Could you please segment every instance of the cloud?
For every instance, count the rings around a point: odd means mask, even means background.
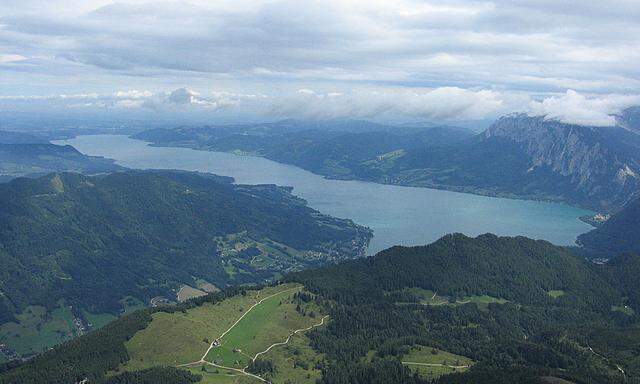
[[[0,54],[0,63],[9,63],[22,61],[27,59],[27,58],[21,55],[13,54]]]
[[[189,89],[185,88],[180,88],[171,92],[166,99],[166,101],[173,104],[179,105],[198,104],[198,98],[197,100],[198,93]]]
[[[640,22],[640,3],[634,0],[585,0],[575,3],[534,0],[517,1],[505,0],[399,0],[395,1],[317,0],[219,0],[162,1],[134,0],[115,3],[109,0],[25,0],[16,4],[0,5],[0,49],[10,55],[15,52],[30,60],[0,62],[0,84],[40,90],[43,94],[60,85],[61,80],[73,76],[77,92],[88,92],[112,84],[117,89],[138,78],[137,83],[157,89],[172,87],[188,82],[199,89],[222,83],[231,91],[250,93],[273,86],[289,93],[301,88],[319,88],[340,85],[340,92],[359,86],[492,89],[538,93],[564,92],[568,89],[604,94],[637,92],[640,87]]]
[[[530,103],[528,113],[535,116],[544,116],[548,119],[555,119],[566,123],[591,126],[612,126],[616,125],[616,115],[620,114],[623,110],[631,106],[640,105],[640,95],[605,95],[592,97],[588,97],[572,90],[568,90],[564,95],[544,98],[542,101],[533,101]]]
[[[219,114],[229,112],[239,120],[247,118],[262,120],[282,119],[286,118],[319,120],[356,118],[383,121],[387,120],[400,121],[424,120],[438,122],[449,122],[492,119],[504,114],[515,112],[525,112],[532,116],[543,116],[567,123],[592,126],[611,126],[616,124],[616,116],[629,106],[640,105],[640,94],[613,94],[601,95],[585,94],[570,90],[566,93],[533,99],[527,92],[502,91],[486,89],[465,89],[457,87],[419,88],[372,88],[348,91],[318,90],[303,88],[274,95],[255,93],[246,94],[223,91],[197,91],[184,87],[168,91],[152,92],[148,90],[126,89],[104,94],[90,93],[47,95],[0,95],[0,110],[9,111],[44,108],[62,111],[66,109],[100,111],[145,111],[157,114],[172,114],[205,113],[213,122]]]
[[[115,92],[114,96],[117,98],[130,99],[135,99],[148,98],[154,95],[153,94],[152,92],[147,90],[121,90],[116,92]]]
[[[523,100],[530,100],[524,95],[504,93],[489,90],[469,90],[456,87],[442,87],[433,89],[373,89],[364,91],[340,92],[319,92],[309,89],[299,89],[295,95],[269,99],[265,104],[269,107],[264,113],[271,116],[317,119],[352,118],[378,119],[383,118],[415,118],[431,120],[466,120],[493,117],[522,105]]]

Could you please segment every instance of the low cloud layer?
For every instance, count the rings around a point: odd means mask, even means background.
[[[337,119],[366,119],[382,121],[415,121],[450,122],[494,119],[501,115],[514,112],[524,112],[532,116],[543,116],[567,123],[592,126],[611,126],[616,124],[616,116],[629,106],[640,105],[640,95],[623,95],[613,94],[603,95],[585,94],[572,90],[566,92],[534,99],[527,92],[499,91],[482,89],[472,90],[455,87],[443,87],[431,89],[382,88],[344,92],[320,92],[306,87],[277,95],[231,93],[216,91],[198,92],[182,86],[170,91],[122,90],[106,94],[95,93],[30,96],[24,95],[0,96],[0,111],[26,111],[52,107],[58,111],[67,110],[114,113],[144,111],[158,116],[172,114],[178,116],[195,112],[213,122],[221,115],[236,116],[235,120],[272,120],[289,118],[318,120]]]
[[[528,113],[536,116],[544,116],[549,119],[555,119],[566,123],[593,126],[612,126],[616,124],[616,115],[618,115],[625,109],[632,106],[640,105],[640,95],[608,95],[593,97],[587,97],[569,89],[564,95],[544,98],[542,101],[533,101],[530,103]]]

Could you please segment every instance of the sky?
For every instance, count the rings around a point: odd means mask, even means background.
[[[113,1],[109,0],[0,0],[0,112],[46,111],[63,114],[87,112],[152,116],[179,115],[231,120],[295,118],[316,119],[345,118],[408,121],[460,121],[490,119],[510,112],[523,112],[585,125],[614,125],[613,114],[640,102],[640,0],[494,0],[391,1],[365,0],[284,1],[268,0]]]

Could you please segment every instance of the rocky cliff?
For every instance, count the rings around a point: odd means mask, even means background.
[[[563,190],[569,190],[575,196],[566,196],[567,200],[580,200],[591,201],[588,205],[595,209],[614,210],[622,206],[634,196],[640,188],[640,135],[624,127],[590,127],[567,124],[541,117],[532,117],[522,114],[515,114],[500,118],[488,129],[484,132],[484,140],[489,141],[499,138],[511,140],[519,145],[528,158],[529,166],[528,173],[535,174],[540,170],[559,176],[560,184],[565,183],[568,189],[557,186]]]

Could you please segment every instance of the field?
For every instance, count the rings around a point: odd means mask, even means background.
[[[462,372],[468,369],[474,363],[471,359],[433,348],[424,346],[416,346],[406,355],[402,357],[402,363],[421,376],[427,378],[436,378],[445,374],[456,372]]]
[[[221,345],[217,348],[212,349],[205,359],[219,365],[236,368],[245,368],[256,354],[267,349],[270,345],[286,340],[293,330],[306,328],[320,322],[320,318],[302,315],[296,311],[296,306],[291,299],[294,293],[301,288],[295,288],[269,298],[264,301],[250,312],[220,340]]]
[[[110,322],[116,319],[117,317],[111,314],[106,313],[104,314],[94,314],[87,311],[83,311],[83,315],[87,322],[91,323],[91,329],[97,329],[101,328]]]
[[[612,306],[612,311],[615,312],[620,312],[625,314],[629,316],[631,316],[635,315],[635,311],[630,306],[626,305],[623,305],[619,306]]]
[[[21,314],[17,316],[19,323],[5,323],[0,328],[0,343],[5,344],[15,351],[20,355],[26,355],[41,352],[53,346],[79,335],[73,323],[73,316],[70,308],[61,301],[58,308],[47,314],[45,307],[37,306],[29,306]]]
[[[192,287],[187,285],[183,285],[180,289],[176,295],[178,303],[179,302],[183,302],[188,300],[194,298],[206,295],[206,292],[203,291]]]
[[[507,302],[507,300],[486,295],[481,295],[467,296],[457,300],[451,300],[451,297],[439,295],[436,292],[419,288],[407,288],[405,291],[419,298],[420,303],[424,305],[432,305],[436,306],[441,305],[456,306],[471,303],[475,303],[480,309],[486,309],[488,305],[492,303],[503,304]]]
[[[548,295],[553,298],[558,298],[565,295],[565,292],[562,290],[551,290],[547,292]]]
[[[273,362],[276,372],[268,377],[269,381],[274,384],[296,383],[297,384],[314,384],[321,374],[320,370],[316,368],[316,364],[322,361],[321,355],[317,354],[309,345],[309,339],[303,334],[298,334],[291,338],[288,344],[271,349],[268,353],[261,356],[261,358]],[[262,381],[240,373],[211,366],[204,366],[204,372],[202,366],[188,368],[192,373],[200,375],[203,377],[201,384],[258,384]]]
[[[275,271],[284,272],[298,269],[308,263],[313,263],[314,259],[321,260],[326,256],[322,252],[306,251],[302,251],[272,240],[267,238],[257,239],[253,239],[245,231],[216,238],[217,245],[221,253],[225,270],[231,279],[238,273],[247,273],[246,268],[274,272],[276,277],[281,275]]]
[[[317,353],[309,344],[309,340],[305,334],[298,334],[292,338],[287,345],[274,348],[262,358],[272,361],[276,367],[276,371],[270,380],[273,384],[282,384],[288,381],[298,384],[314,384],[321,376],[321,371],[315,366],[323,361],[322,356]]]
[[[320,372],[314,368],[320,359],[308,345],[308,340],[302,331],[294,334],[296,330],[305,330],[324,323],[325,318],[318,314],[314,304],[310,303],[300,305],[294,298],[294,294],[302,290],[302,286],[289,284],[266,288],[259,291],[247,291],[245,295],[238,295],[216,304],[207,304],[182,312],[168,313],[160,312],[153,314],[153,320],[147,328],[137,333],[126,345],[131,357],[119,370],[137,370],[157,365],[182,366],[204,377],[202,383],[248,383],[261,381],[244,373],[223,368],[245,369],[256,355],[260,355],[260,360],[270,360],[276,368],[275,372],[268,373],[270,382],[279,383],[294,378],[296,383],[314,383]],[[207,363],[200,360],[211,346],[205,358]],[[217,345],[210,345],[217,339]]]

